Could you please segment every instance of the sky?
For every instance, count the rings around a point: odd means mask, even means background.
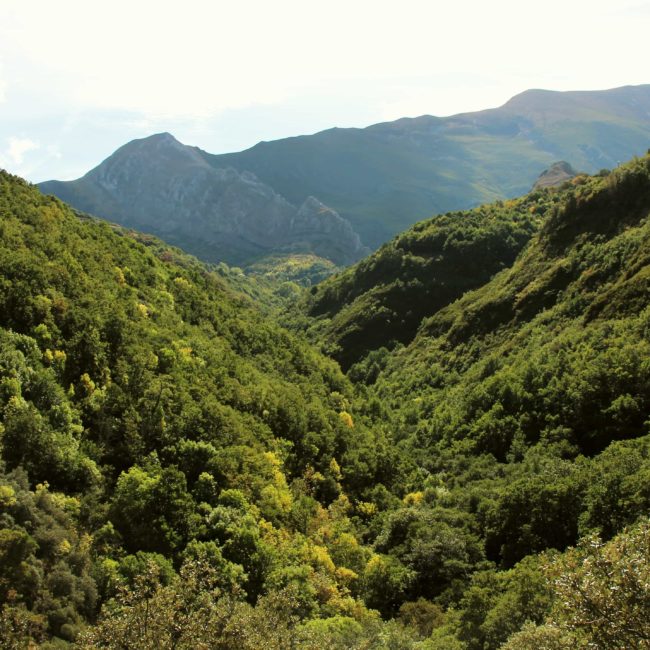
[[[379,122],[426,114],[442,116],[499,106],[525,89],[586,90],[649,83],[647,37],[650,26],[650,0],[546,0],[534,3],[506,0],[344,0],[173,0],[56,0],[0,0],[0,166],[33,182],[53,179],[69,180],[82,175],[127,141],[167,130],[183,142],[216,153],[242,150],[262,141],[315,132],[332,127],[362,127]]]

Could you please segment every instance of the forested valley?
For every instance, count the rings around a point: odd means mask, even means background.
[[[237,274],[223,265],[207,265],[158,240],[82,214],[17,177],[0,171],[0,643],[3,648],[77,648],[498,650],[650,648],[650,155],[593,176],[579,175],[561,186],[419,222],[359,263],[309,288]]]

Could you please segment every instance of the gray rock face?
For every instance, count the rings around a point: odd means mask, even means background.
[[[208,164],[196,148],[183,145],[167,132],[126,144],[82,178],[71,182],[49,181],[40,185],[41,190],[55,195],[79,209],[132,228],[155,234],[207,261],[246,264],[271,253],[286,251],[313,252],[338,264],[351,264],[368,252],[348,222],[315,198],[310,196],[298,209],[251,173],[230,168],[215,168]]]
[[[575,177],[577,173],[569,163],[565,161],[560,161],[555,163],[550,167],[542,172],[533,186],[533,190],[545,188],[556,187],[569,180]]]
[[[290,227],[290,237],[295,244],[302,242],[309,242],[315,254],[335,261],[333,257],[344,258],[348,255],[347,250],[351,249],[361,256],[367,255],[370,251],[362,246],[359,236],[353,229],[350,223],[333,210],[311,195],[306,199],[293,218]]]

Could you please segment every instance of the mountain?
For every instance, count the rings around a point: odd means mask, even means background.
[[[570,164],[564,161],[560,161],[555,163],[541,173],[533,186],[532,190],[558,186],[567,181],[575,177],[577,173],[571,166]]]
[[[492,279],[422,320],[416,335],[407,347],[396,352],[377,382],[379,395],[399,406],[415,392],[421,400],[421,421],[416,427],[430,432],[429,442],[445,444],[461,439],[470,447],[505,461],[519,443],[559,445],[561,453],[595,455],[614,440],[643,436],[647,431],[647,415],[650,411],[650,377],[645,359],[650,346],[647,323],[650,294],[650,156],[646,156],[603,176],[581,177],[560,195],[548,190],[536,193],[545,204],[541,226],[511,266],[496,274]]]
[[[312,196],[304,197],[297,208],[249,172],[239,172],[232,168],[215,168],[207,164],[197,149],[180,143],[167,132],[126,144],[82,178],[72,182],[49,181],[39,185],[42,191],[56,195],[83,211],[97,215],[120,224],[157,235],[207,261],[242,265],[279,252],[310,252],[339,264],[348,264],[360,258],[366,251],[348,222]]]
[[[244,152],[216,155],[200,153],[212,166],[251,171],[296,205],[312,194],[347,218],[366,245],[374,249],[415,222],[437,213],[469,208],[481,203],[518,196],[529,190],[541,172],[557,160],[567,160],[576,168],[590,173],[613,167],[635,155],[644,154],[650,145],[650,84],[599,91],[558,92],[545,90],[527,90],[498,108],[446,117],[420,116],[363,128],[330,129],[316,134],[260,143]]]
[[[434,624],[426,648],[534,650],[541,647],[643,647],[649,603],[650,532],[648,528],[650,448],[650,154],[595,177],[578,176],[559,189],[538,190],[519,200],[463,215],[474,225],[465,233],[470,278],[476,271],[480,243],[489,240],[489,214],[505,228],[526,223],[525,214],[534,215],[517,258],[485,282],[451,302],[440,279],[449,270],[444,261],[465,243],[439,217],[417,225],[391,243],[409,242],[414,257],[421,232],[448,244],[435,247],[424,238],[422,259],[414,262],[396,252],[394,266],[384,262],[386,247],[370,258],[375,264],[365,262],[326,282],[317,300],[330,296],[331,324],[345,316],[347,332],[366,329],[365,336],[337,338],[343,353],[354,355],[354,348],[376,332],[368,326],[370,307],[354,310],[355,302],[371,296],[378,310],[395,308],[394,289],[410,268],[423,269],[411,288],[403,282],[401,310],[418,309],[418,297],[427,295],[431,315],[422,319],[408,345],[374,349],[348,370],[361,396],[377,411],[387,430],[393,431],[401,455],[414,461],[418,469],[401,504],[384,519],[373,546],[416,573],[409,583],[410,595],[438,603],[454,597],[439,582],[444,561],[472,564],[477,569],[454,608]],[[623,597],[615,607],[637,611],[626,642],[593,608],[615,593]],[[501,569],[480,564],[471,542],[473,534],[480,540],[485,559]],[[642,548],[636,571],[626,564],[635,543]],[[399,589],[385,582],[385,603],[399,601]],[[617,575],[639,571],[620,592]],[[325,330],[315,327],[311,334],[333,333],[325,319]],[[366,284],[355,293],[355,276]]]
[[[354,408],[352,386],[333,362],[271,320],[225,278],[190,257],[155,240],[77,212],[20,179],[0,171],[0,634],[4,647],[25,647],[25,639],[78,641],[88,623],[96,619],[99,603],[117,599],[147,573],[168,585],[185,559],[200,571],[202,587],[239,618],[248,636],[261,626],[246,620],[257,598],[285,597],[302,601],[305,615],[323,607],[324,617],[354,611],[362,618],[371,614],[351,597],[348,587],[372,555],[347,513],[355,489],[389,483],[402,471],[383,432],[373,432]],[[262,647],[264,639],[246,646],[237,634],[229,648]],[[127,647],[152,647],[150,639],[141,644],[122,639]],[[175,647],[200,648],[193,640],[179,645]],[[305,584],[305,594],[294,594],[296,584]],[[177,619],[165,613],[166,626]]]
[[[423,319],[458,299],[469,290],[482,286],[496,273],[510,266],[540,226],[547,208],[538,203],[540,195],[534,193],[521,199],[481,206],[470,211],[447,213],[416,224],[355,265],[315,286],[296,306],[296,310],[306,313],[312,335],[324,343],[324,348],[346,370],[370,351],[398,343],[407,344],[413,339]]]
[[[6,647],[151,648],[249,650],[399,648],[406,650],[534,650],[538,648],[645,647],[650,606],[650,431],[650,155],[613,170],[459,215],[445,215],[420,223],[372,256],[372,263],[346,271],[339,290],[334,278],[310,294],[327,314],[321,322],[307,312],[279,315],[246,298],[257,279],[202,263],[152,237],[82,214],[18,178],[0,171],[0,635]],[[346,375],[302,336],[279,326],[280,319],[327,348],[324,326],[366,293],[377,301],[346,316],[350,332],[357,321],[373,337],[364,309],[411,310],[403,343],[364,352]],[[342,336],[341,350],[364,344]]]
[[[543,171],[560,159],[590,174],[645,152],[650,144],[650,84],[599,91],[560,92],[528,89],[499,108],[445,117],[422,116],[373,125],[366,128],[331,129],[316,134],[263,142],[243,152],[215,155],[180,143],[167,133],[128,143],[82,178],[71,182],[50,181],[39,184],[42,190],[60,197],[79,209],[160,236],[207,261],[246,265],[281,252],[313,253],[341,265],[348,265],[382,244],[418,220],[437,214],[466,208],[527,193]]]

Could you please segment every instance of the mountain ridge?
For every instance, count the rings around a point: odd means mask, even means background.
[[[127,143],[79,180],[69,182],[49,181],[38,185],[44,192],[54,194],[83,211],[98,215],[121,224],[158,235],[209,262],[225,261],[231,264],[245,264],[271,253],[296,250],[316,253],[339,264],[346,264],[361,257],[365,251],[358,236],[344,219],[311,195],[295,207],[249,171],[240,172],[231,167],[215,168],[207,164],[197,148],[184,145],[167,132]]]
[[[415,222],[433,214],[466,209],[482,203],[519,196],[527,192],[543,169],[559,159],[591,174],[645,152],[650,144],[650,84],[599,91],[562,91],[528,90],[513,97],[500,107],[442,117],[426,115],[379,123],[363,128],[333,128],[313,134],[260,143],[244,151],[218,155],[202,153],[213,166],[228,164],[238,169],[248,169],[295,202],[308,193],[316,195],[350,221],[365,243],[374,249]]]
[[[444,117],[425,115],[374,124],[364,128],[332,128],[310,135],[300,135],[273,141],[263,141],[244,151],[215,155],[196,147],[188,147],[189,168],[208,176],[199,159],[215,170],[234,169],[243,177],[229,180],[248,198],[252,175],[284,201],[270,199],[265,209],[272,215],[288,213],[287,202],[297,211],[312,196],[328,207],[337,233],[324,234],[312,212],[307,240],[300,242],[288,223],[284,249],[315,253],[342,265],[361,259],[367,246],[374,250],[413,223],[429,216],[526,194],[541,172],[558,160],[566,160],[575,168],[591,174],[645,152],[650,144],[650,84],[597,91],[558,91],[533,89],[517,94],[499,107]],[[47,181],[39,185],[45,192],[52,192],[80,209],[109,218],[119,214],[122,224],[136,227],[151,226],[116,204],[115,188],[93,188],[93,170],[84,177],[70,182]],[[167,229],[154,232],[208,261],[251,262],[268,250],[259,236],[246,241],[245,233],[221,232],[223,244],[211,252],[204,235],[194,239],[177,224],[175,233],[168,222]],[[198,217],[196,222],[211,237],[208,226]],[[263,216],[251,220],[252,227],[265,221]],[[236,246],[242,247],[242,254],[233,259]],[[132,197],[128,210],[143,197]],[[237,214],[242,205],[229,207]]]

